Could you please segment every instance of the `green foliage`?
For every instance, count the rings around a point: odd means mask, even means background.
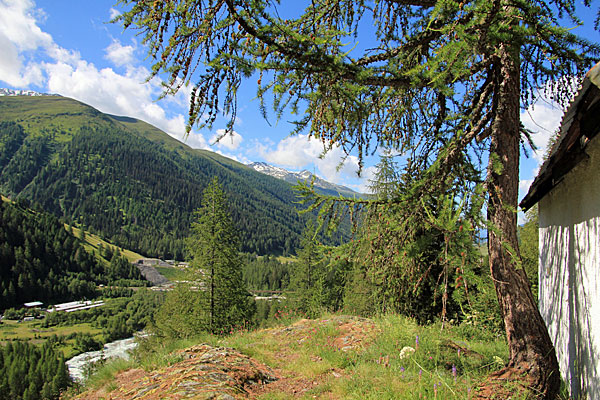
[[[470,298],[468,277],[471,273],[472,266],[478,265],[478,252],[474,246],[476,227],[479,222],[478,211],[481,203],[479,191],[461,200],[454,193],[453,183],[439,189],[437,193],[421,197],[421,204],[416,208],[411,206],[414,202],[414,186],[418,180],[418,175],[400,174],[392,156],[383,156],[371,185],[376,197],[374,205],[365,211],[360,233],[355,243],[355,266],[345,298],[346,308],[369,315],[375,312],[397,312],[414,318],[421,323],[431,322],[438,318],[443,321],[463,318],[468,311]],[[362,294],[357,298],[352,295],[354,291]]]
[[[194,290],[188,285],[181,285],[167,296],[165,303],[156,315],[156,327],[160,335],[177,338],[186,337],[205,331],[215,334],[223,334],[248,324],[255,309],[254,303],[243,282],[241,258],[238,253],[238,239],[227,206],[227,200],[216,176],[204,191],[203,196],[202,207],[195,212],[197,220],[192,223],[191,234],[187,242],[188,251],[192,258],[190,268],[197,286]]]
[[[285,263],[281,262],[275,257],[267,255],[263,256],[259,256],[244,254],[242,257],[244,282],[249,290],[256,291],[280,291],[284,290],[288,287],[290,278],[290,263]]]
[[[292,300],[293,307],[304,313],[310,318],[314,318],[323,312],[325,284],[325,278],[324,273],[325,265],[319,244],[316,238],[316,231],[313,223],[308,223],[303,234],[298,252],[298,260],[293,264],[289,290],[289,296]]]
[[[538,237],[539,225],[537,207],[534,207],[526,213],[526,221],[524,225],[519,227],[518,231],[519,237],[519,245],[522,263],[523,268],[529,280],[534,298],[537,304],[538,298],[538,275],[539,253],[539,241]]]
[[[197,288],[193,290],[188,284],[178,284],[175,288],[166,295],[164,302],[154,315],[154,323],[150,329],[162,337],[173,339],[182,339],[186,338],[197,337],[201,332],[208,331],[210,325],[204,297],[200,293]]]
[[[80,353],[91,351],[99,350],[103,348],[103,343],[95,339],[91,334],[87,333],[79,333],[75,335],[75,350]]]
[[[154,63],[151,74],[163,79],[165,95],[177,93],[183,82],[193,82],[188,129],[195,123],[210,127],[220,113],[229,119],[228,129],[232,129],[237,109],[237,91],[243,80],[258,76],[256,87],[263,115],[267,115],[266,104],[271,104],[276,117],[280,118],[286,109],[301,116],[296,122],[298,131],[308,129],[310,135],[323,141],[325,151],[340,144],[346,152],[356,150],[360,160],[379,146],[394,148],[419,162],[439,154],[440,166],[453,159],[469,145],[478,148],[474,140],[480,133],[484,137],[495,115],[495,106],[500,90],[497,82],[502,80],[500,48],[508,43],[514,56],[521,59],[522,100],[526,106],[548,81],[560,82],[560,77],[583,74],[600,53],[600,47],[576,36],[560,24],[557,14],[578,26],[574,1],[518,1],[506,6],[478,1],[394,2],[379,0],[373,2],[325,0],[301,3],[302,11],[292,16],[279,9],[284,7],[263,0],[237,6],[229,2],[210,2],[192,5],[182,0],[159,4],[121,0],[127,11],[116,19],[127,28],[139,30]],[[571,92],[569,85],[559,85],[553,89],[558,100],[567,101]]]
[[[310,318],[314,318],[320,315],[325,311],[337,311],[343,307],[343,300],[349,273],[352,267],[346,253],[350,250],[348,246],[341,246],[337,248],[325,247],[319,243],[316,228],[312,222],[308,222],[302,237],[297,259],[290,266],[291,275],[290,282],[286,295],[289,299],[289,305],[297,312]]]
[[[51,400],[58,399],[61,392],[65,390],[70,383],[67,368],[64,359],[60,353],[54,349],[52,340],[48,340],[40,347],[24,342],[10,342],[0,348],[0,398],[20,400],[33,399],[46,399]]]
[[[164,300],[164,294],[145,289],[136,291],[132,296],[107,300],[104,306],[68,313],[60,312],[48,313],[41,323],[41,327],[46,328],[56,326],[68,326],[80,323],[89,322],[95,327],[103,330],[103,343],[130,337],[136,332],[144,329],[154,323],[153,316]]]
[[[217,177],[215,177],[204,191],[203,196],[202,207],[196,211],[196,219],[191,228],[192,234],[188,241],[188,250],[192,257],[191,267],[195,270],[197,279],[201,284],[201,292],[206,302],[204,312],[208,314],[208,323],[207,330],[212,333],[221,333],[228,332],[235,327],[243,326],[251,319],[254,304],[244,284],[242,274],[242,262],[238,253],[239,249],[239,242],[227,205],[227,199]]]

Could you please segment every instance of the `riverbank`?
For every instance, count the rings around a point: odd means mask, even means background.
[[[130,351],[137,347],[137,343],[135,337],[118,340],[104,345],[102,350],[86,352],[78,355],[66,361],[69,373],[72,379],[77,382],[82,382],[85,378],[87,370],[99,361],[117,358],[129,359]]]

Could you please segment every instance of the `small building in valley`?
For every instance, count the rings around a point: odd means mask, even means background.
[[[600,136],[600,62],[585,77],[578,95],[568,109],[562,120],[558,139],[520,206],[526,210],[539,203],[539,307],[555,346],[562,376],[569,386],[571,397],[575,399],[600,399]]]
[[[38,308],[43,306],[43,303],[39,301],[34,301],[32,302],[24,303],[24,308]]]

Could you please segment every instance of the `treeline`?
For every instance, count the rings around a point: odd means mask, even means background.
[[[50,339],[40,346],[33,345],[22,341],[9,342],[4,346],[0,346],[0,399],[23,400],[52,399],[59,399],[61,391],[67,388],[70,381],[66,364],[62,354],[54,348],[54,341]]]
[[[37,300],[47,303],[54,303],[97,297],[96,287],[100,284],[107,284],[125,279],[141,283],[142,278],[138,270],[118,254],[113,252],[110,262],[104,263],[85,250],[79,239],[73,236],[56,217],[47,213],[31,211],[25,204],[0,201],[0,310],[21,305],[25,302]]]

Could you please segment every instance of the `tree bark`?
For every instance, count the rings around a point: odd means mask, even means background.
[[[488,245],[490,270],[503,315],[510,354],[508,367],[494,375],[499,379],[520,379],[531,389],[530,393],[536,398],[553,399],[559,391],[560,377],[555,351],[546,327],[533,298],[527,277],[519,262],[520,258],[517,235],[517,213],[519,176],[520,114],[520,86],[519,53],[506,44],[499,47],[499,55],[497,79],[497,114],[492,127],[490,157],[488,176],[489,188],[488,219],[494,228],[488,230]]]

